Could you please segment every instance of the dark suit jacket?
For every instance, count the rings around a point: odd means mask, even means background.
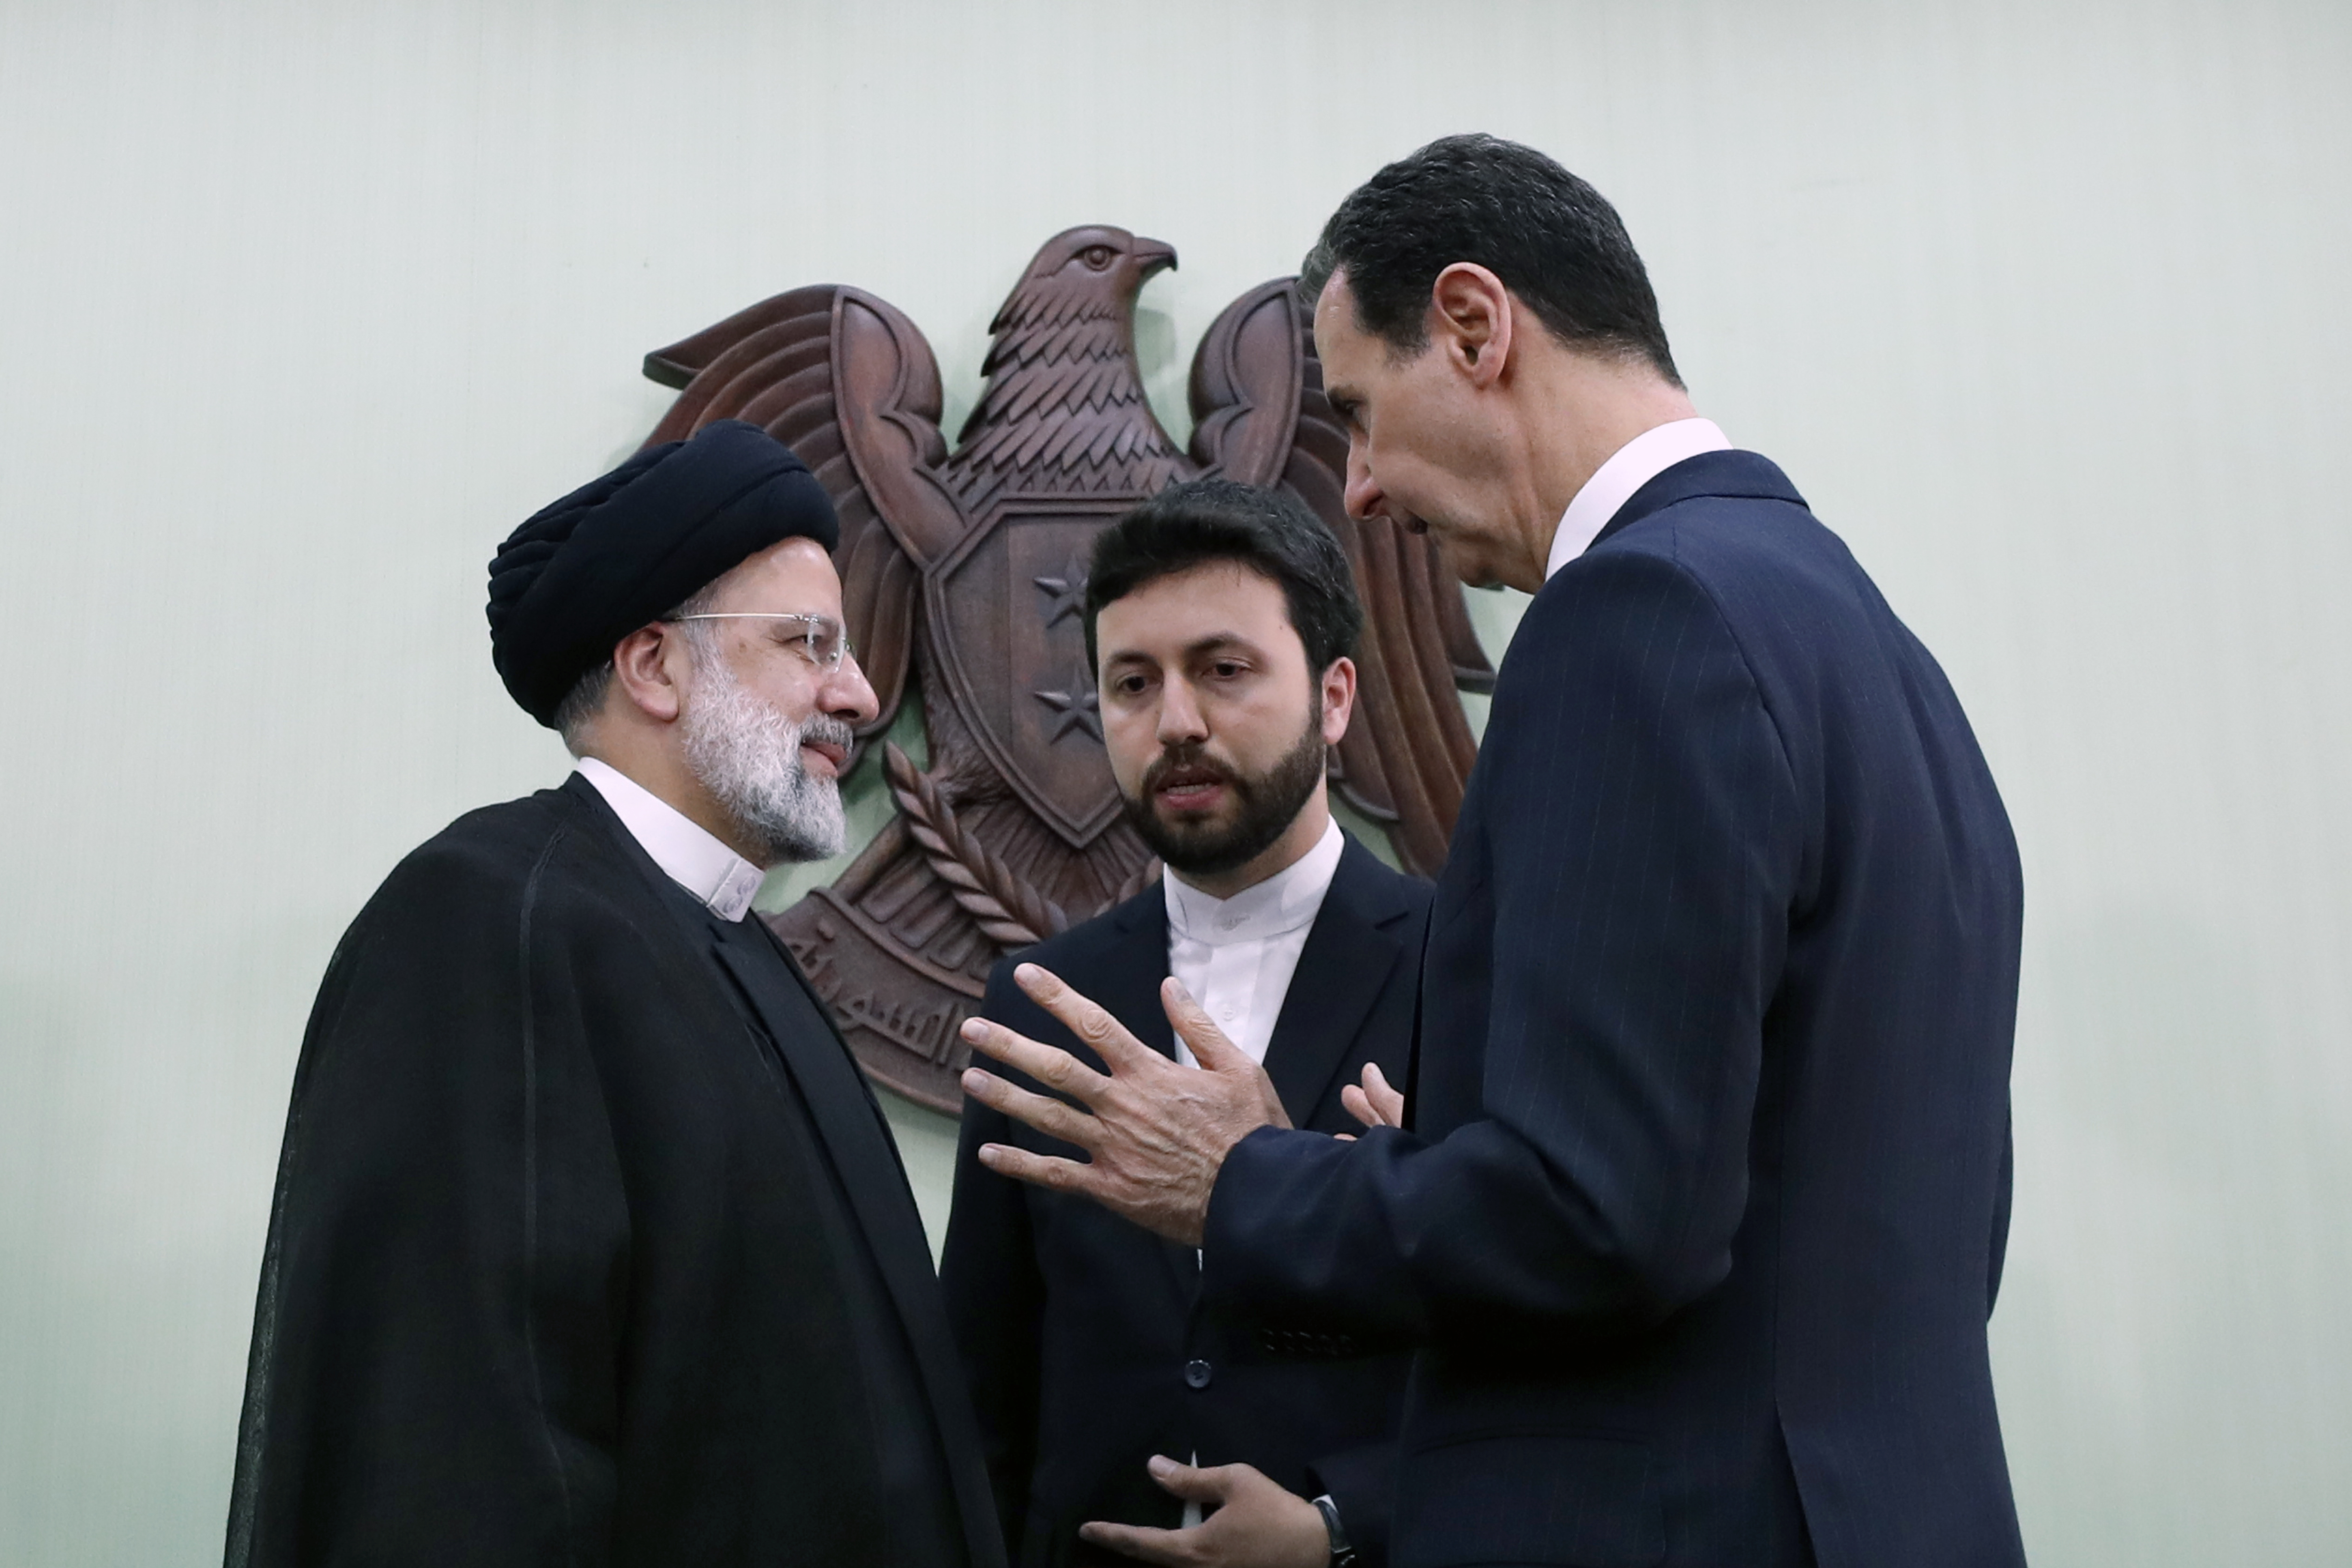
[[[1390,1337],[1420,1346],[1402,1441],[1393,1552],[1398,1563],[1997,1565],[2022,1561],[1986,1354],[2009,1205],[2007,1108],[2022,899],[2017,850],[1991,777],[1944,674],[1774,465],[1750,453],[1715,453],[1675,465],[1635,493],[1595,545],[1536,594],[1509,650],[1431,917],[1410,1131],[1339,1145],[1260,1130],[1234,1151],[1213,1192],[1205,1240],[1208,1293],[1275,1320]]]
[[[1149,1479],[1144,1463],[1151,1454],[1251,1464],[1302,1496],[1331,1492],[1350,1531],[1377,1552],[1385,1533],[1391,1446],[1408,1359],[1401,1353],[1368,1354],[1347,1335],[1287,1331],[1244,1334],[1199,1305],[1196,1251],[1162,1240],[1085,1200],[1024,1186],[980,1167],[976,1150],[989,1141],[1070,1154],[1076,1152],[972,1102],[966,1108],[941,1282],[968,1369],[1008,1544],[1019,1564],[1081,1563],[1100,1555],[1076,1540],[1076,1526],[1091,1519],[1174,1527],[1182,1506]],[[1295,1125],[1322,1133],[1361,1131],[1339,1100],[1369,1060],[1402,1083],[1430,888],[1391,870],[1354,841],[1348,842],[1279,1013],[1265,1064]],[[1043,964],[1104,1005],[1153,1048],[1171,1053],[1173,1037],[1157,993],[1169,970],[1164,890],[1156,884],[1133,900],[1019,956]],[[982,1012],[1023,1033],[1100,1062],[1011,983],[1009,962],[993,974]]]
[[[257,1313],[228,1533],[230,1567],[356,1563],[614,1565],[1001,1564],[1003,1544],[919,1217],[883,1119],[829,1021],[773,937],[755,921],[719,921],[659,871],[585,780],[468,815],[404,859],[357,919],[331,963],[297,1069]]]

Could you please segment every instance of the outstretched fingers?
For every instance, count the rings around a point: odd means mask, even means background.
[[[1099,1198],[1092,1166],[1060,1157],[1043,1155],[1010,1145],[987,1142],[977,1152],[982,1164],[992,1173],[1041,1187]]]
[[[1171,976],[1163,982],[1160,994],[1163,1007],[1172,1026],[1204,1070],[1234,1079],[1251,1081],[1255,1090],[1258,1120],[1284,1130],[1293,1125],[1264,1068],[1227,1037],[1180,982]]]
[[[1092,1154],[1098,1149],[1099,1124],[1093,1115],[1052,1097],[1024,1089],[998,1076],[972,1067],[962,1074],[961,1086],[971,1098],[1020,1121],[1046,1135],[1077,1146]]]
[[[1171,975],[1162,982],[1160,994],[1163,1009],[1177,1035],[1182,1039],[1201,1066],[1212,1071],[1232,1070],[1238,1065],[1255,1067],[1255,1063],[1228,1038],[1180,981]]]
[[[1038,964],[1024,963],[1014,968],[1013,979],[1024,993],[1070,1030],[1074,1037],[1097,1052],[1116,1075],[1142,1063],[1166,1060],[1139,1040],[1108,1011]]]
[[[1024,1073],[1047,1089],[1066,1094],[1091,1107],[1099,1100],[1111,1080],[1066,1051],[1034,1040],[984,1017],[968,1018],[961,1027],[962,1037],[978,1051]]]

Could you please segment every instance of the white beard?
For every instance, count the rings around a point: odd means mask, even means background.
[[[810,738],[848,746],[855,737],[846,722],[819,712],[796,724],[737,681],[721,654],[696,646],[693,649],[694,681],[681,722],[685,763],[701,784],[735,820],[746,838],[764,851],[763,866],[824,859],[842,853],[847,843],[846,823],[836,780],[812,775],[801,761],[802,742]]]

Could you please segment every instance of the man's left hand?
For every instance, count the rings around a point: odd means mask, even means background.
[[[970,1044],[1084,1107],[1024,1089],[977,1068],[965,1071],[961,1085],[971,1097],[1087,1153],[1086,1163],[994,1143],[982,1145],[978,1158],[990,1170],[1054,1190],[1077,1193],[1166,1237],[1200,1247],[1209,1199],[1223,1160],[1234,1144],[1258,1127],[1291,1125],[1272,1083],[1260,1066],[1229,1041],[1172,977],[1162,984],[1161,1005],[1200,1066],[1185,1067],[1143,1045],[1111,1015],[1038,965],[1024,963],[1013,973],[1020,988],[1099,1056],[1110,1071],[1097,1072],[1069,1054],[976,1016],[962,1026]]]
[[[1078,1531],[1085,1541],[1149,1563],[1180,1568],[1324,1568],[1329,1558],[1329,1537],[1320,1511],[1311,1502],[1288,1491],[1249,1465],[1236,1464],[1201,1469],[1156,1456],[1149,1462],[1151,1476],[1162,1488],[1211,1511],[1198,1527],[1167,1531],[1104,1522],[1085,1523]]]

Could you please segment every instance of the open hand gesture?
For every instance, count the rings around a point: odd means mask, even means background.
[[[963,1025],[963,1036],[974,1047],[1078,1104],[1024,1089],[975,1066],[963,1075],[962,1086],[975,1100],[1086,1152],[1084,1163],[993,1143],[982,1145],[978,1157],[990,1170],[1049,1189],[1078,1193],[1172,1241],[1200,1246],[1209,1198],[1225,1156],[1240,1140],[1259,1127],[1291,1125],[1272,1083],[1261,1067],[1229,1041],[1173,977],[1162,982],[1161,998],[1167,1016],[1200,1066],[1185,1067],[1143,1045],[1109,1013],[1038,965],[1024,963],[1014,970],[1015,984],[1100,1058],[1109,1071],[1097,1072],[1069,1054],[976,1016]]]

